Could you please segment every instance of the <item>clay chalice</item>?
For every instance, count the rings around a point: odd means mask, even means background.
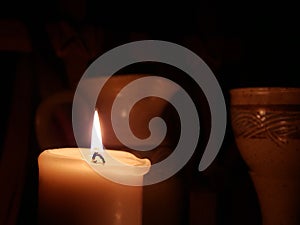
[[[231,122],[234,133],[236,143],[243,159],[249,168],[249,172],[255,187],[260,205],[263,225],[300,225],[300,88],[285,87],[249,87],[247,88],[238,88],[230,90],[230,98]]]

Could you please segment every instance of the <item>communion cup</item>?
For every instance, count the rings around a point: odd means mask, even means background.
[[[230,90],[230,107],[231,125],[233,130],[235,142],[242,157],[247,166],[256,191],[260,207],[263,225],[300,225],[300,88],[288,87],[244,87]]]

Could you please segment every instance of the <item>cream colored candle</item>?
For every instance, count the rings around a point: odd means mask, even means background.
[[[80,150],[77,148],[63,148],[59,149],[47,150],[41,153],[38,159],[39,171],[39,225],[58,225],[62,224],[83,225],[141,225],[142,221],[142,186],[140,185],[143,180],[143,175],[150,169],[150,161],[147,159],[140,159],[127,152],[122,151],[104,150],[114,158],[124,163],[118,164],[114,164],[109,161],[100,166],[111,176],[123,182],[129,180],[137,186],[124,185],[106,178],[94,170],[82,157]]]

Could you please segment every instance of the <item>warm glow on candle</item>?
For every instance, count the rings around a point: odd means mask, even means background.
[[[78,225],[92,224],[107,225],[142,225],[142,188],[144,176],[149,171],[151,164],[148,159],[141,159],[128,152],[119,150],[104,149],[102,141],[100,122],[98,112],[95,111],[93,121],[90,148],[67,148],[51,149],[43,151],[39,156],[38,160],[39,166],[39,207],[38,216],[39,224],[48,225],[63,225],[67,224]]]
[[[109,167],[110,166],[123,167],[118,173],[123,174],[129,172],[136,171],[133,173],[138,173],[145,174],[149,169],[150,165],[150,161],[147,159],[141,159],[128,152],[120,151],[113,151],[104,149],[102,138],[101,128],[99,116],[97,110],[95,110],[93,124],[92,128],[91,143],[90,153],[88,157],[89,161],[88,160],[89,165],[102,175],[105,176],[106,167],[102,168],[105,163]],[[81,149],[83,155],[86,155],[86,149]],[[108,177],[111,175],[107,175]],[[117,177],[119,176],[114,176]]]

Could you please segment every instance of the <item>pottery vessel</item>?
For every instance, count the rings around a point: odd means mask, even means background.
[[[261,211],[263,225],[300,225],[300,88],[268,87],[250,87],[248,88],[238,88],[230,90],[230,103],[231,123],[234,133],[236,143],[243,159],[246,163],[257,193]]]

